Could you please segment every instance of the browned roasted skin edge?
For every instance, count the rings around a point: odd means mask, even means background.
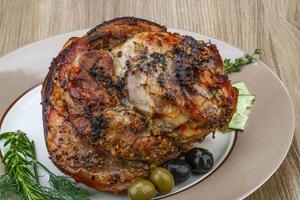
[[[154,26],[158,26],[157,27],[162,29],[162,31],[166,31],[168,29],[164,26],[162,26],[156,23],[143,19],[130,16],[124,16],[126,17],[121,17],[113,19],[109,21],[105,21],[102,23],[96,26],[89,31],[88,32],[87,34],[89,35],[101,28],[102,28],[107,25],[109,25],[113,23],[127,23],[129,24],[134,23],[138,23],[140,22]]]
[[[43,122],[44,138],[46,141],[47,133],[47,121],[46,117],[47,117],[46,113],[46,109],[49,103],[47,100],[50,94],[52,87],[52,81],[54,76],[53,76],[55,72],[54,68],[55,67],[51,65],[50,69],[42,85],[41,95],[42,99],[42,112]]]

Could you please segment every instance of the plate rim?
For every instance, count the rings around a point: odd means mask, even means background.
[[[263,181],[262,181],[250,190],[248,190],[250,191],[237,199],[239,200],[243,200],[258,189],[270,179],[275,173],[282,164],[286,157],[289,151],[292,144],[295,133],[296,123],[296,118],[294,106],[293,102],[290,95],[289,91],[283,82],[274,71],[269,68],[265,63],[260,60],[257,60],[257,63],[258,62],[273,75],[280,84],[282,87],[285,93],[287,94],[288,100],[290,104],[292,112],[291,114],[292,118],[292,126],[291,128],[292,132],[291,137],[289,141],[288,148],[285,150],[284,155],[277,164],[277,165],[272,171],[272,173],[269,173]],[[233,45],[228,44],[231,46]]]

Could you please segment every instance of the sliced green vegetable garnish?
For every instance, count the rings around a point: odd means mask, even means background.
[[[255,98],[255,96],[253,95],[239,95],[238,98],[237,113],[244,113],[247,108],[251,107],[252,103]]]
[[[239,90],[239,95],[249,95],[250,93],[247,88],[245,83],[243,82],[237,82],[231,85],[235,87]]]
[[[251,94],[250,93],[245,84],[246,83],[240,82],[238,82],[233,84],[233,86],[237,88],[239,90],[238,101],[237,110],[229,124],[229,129],[239,130],[243,131],[245,128],[246,123],[248,119],[248,115],[250,114],[250,107],[251,107],[253,102],[255,99],[255,95]]]
[[[250,110],[248,109],[243,113],[235,113],[235,114],[229,124],[229,129],[239,130],[243,131],[245,127],[246,123],[248,119],[248,115],[250,114]]]

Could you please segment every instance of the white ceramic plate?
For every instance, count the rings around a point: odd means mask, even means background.
[[[254,105],[244,133],[239,133],[237,141],[234,132],[225,135],[217,134],[214,140],[210,137],[200,144],[214,153],[216,165],[210,173],[203,176],[194,176],[181,185],[176,186],[173,192],[179,192],[165,199],[190,199],[223,200],[242,199],[258,188],[272,175],[282,162],[290,146],[295,128],[295,119],[292,104],[286,88],[274,73],[259,60],[229,77],[234,81],[244,81],[252,93],[256,94],[256,101]],[[60,173],[51,162],[48,156],[44,142],[41,113],[40,98],[40,86],[31,89],[15,102],[11,103],[25,90],[41,82],[46,74],[52,58],[57,55],[65,41],[70,37],[83,35],[87,30],[83,30],[57,36],[34,43],[19,49],[5,56],[0,59],[0,115],[4,114],[0,123],[1,132],[19,129],[24,130],[36,143],[38,151],[38,159],[58,175]],[[169,31],[192,36],[197,39],[210,40],[217,45],[223,58],[235,58],[243,55],[242,51],[221,41],[198,34],[169,28]],[[126,197],[94,192],[92,196],[93,199],[126,199]],[[47,176],[44,176],[42,181],[46,182]],[[41,170],[41,175],[47,175]]]

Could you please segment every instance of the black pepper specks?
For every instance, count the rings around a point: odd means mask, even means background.
[[[91,76],[93,76],[98,81],[107,86],[111,86],[113,82],[111,77],[109,75],[105,74],[104,70],[102,66],[96,63],[97,64],[94,64],[91,68],[89,72],[90,72]]]
[[[172,91],[168,91],[164,93],[164,98],[170,101],[176,101],[176,96]]]
[[[161,88],[162,87],[165,85],[166,81],[166,80],[163,73],[160,73],[157,79],[157,81]]]
[[[120,51],[117,53],[117,57],[121,57],[122,55],[122,51]]]
[[[62,155],[58,153],[57,155],[56,153],[55,159],[57,160],[61,160],[59,159],[63,156]]]
[[[67,81],[65,80],[63,80],[60,85],[62,87],[60,88],[65,88]]]
[[[150,55],[151,59],[152,57],[152,61],[149,62],[149,66],[153,68],[154,71],[157,71],[158,69],[162,69],[160,70],[165,71],[167,65],[166,56],[164,54],[160,54],[160,53],[155,52],[151,54]]]
[[[115,183],[119,182],[120,178],[121,178],[119,174],[117,173],[115,173],[114,176],[114,181]]]
[[[191,93],[195,92],[194,88],[193,90],[193,85],[198,82],[197,81],[197,73],[202,66],[202,62],[199,58],[198,56],[200,52],[204,50],[204,46],[197,43],[197,41],[191,37],[187,36],[185,38],[173,47],[172,52],[174,55],[173,63],[175,70],[175,75],[179,84],[180,84],[181,88]]]
[[[178,65],[177,66],[176,73],[176,77],[181,87],[187,90],[187,91],[192,93],[195,92],[193,88],[193,86],[196,82],[196,79],[194,77],[194,70],[189,66],[184,66],[180,64]]]
[[[104,116],[101,116],[97,117],[91,117],[90,120],[92,129],[91,138],[92,141],[95,141],[101,138],[105,133],[105,127],[106,129],[108,125],[108,121]]]
[[[130,67],[130,63],[131,64],[129,60],[126,60],[125,63],[126,66],[129,67]]]
[[[120,78],[114,83],[114,87],[118,90],[119,90],[123,89],[126,83],[125,82],[125,78],[123,77],[124,78]]]

